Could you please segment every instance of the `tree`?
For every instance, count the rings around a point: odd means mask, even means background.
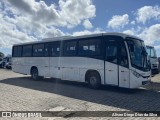
[[[3,57],[4,57],[4,53],[0,52],[0,58]]]

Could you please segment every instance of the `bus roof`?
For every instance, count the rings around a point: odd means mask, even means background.
[[[114,32],[110,33],[101,33],[88,35],[76,36],[65,36],[57,37],[49,38],[45,38],[40,41],[29,42],[23,43],[15,44],[12,46],[20,45],[24,45],[36,43],[42,43],[56,41],[70,40],[75,39],[80,39],[93,37],[97,37],[110,35],[119,36],[123,38],[129,37],[141,40],[141,39],[135,36],[122,33]]]

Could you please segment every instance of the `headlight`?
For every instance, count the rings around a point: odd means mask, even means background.
[[[157,66],[159,63],[160,62],[156,62]]]

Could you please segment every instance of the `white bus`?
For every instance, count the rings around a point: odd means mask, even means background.
[[[151,65],[151,68],[152,74],[158,74],[159,72],[159,63],[158,59],[155,48],[152,46],[147,45],[147,47],[146,45],[147,51]]]
[[[89,35],[74,37],[61,37],[44,39],[43,41],[32,42],[28,43],[14,45],[12,53],[12,70],[18,73],[31,75],[34,80],[38,80],[40,76],[46,77],[57,78],[65,80],[73,81],[84,82],[88,83],[90,87],[94,88],[98,88],[102,85],[112,85],[121,87],[126,88],[136,88],[140,86],[148,84],[151,80],[151,76],[150,67],[147,61],[147,53],[146,48],[143,41],[136,37],[120,33],[102,33],[100,34]]]

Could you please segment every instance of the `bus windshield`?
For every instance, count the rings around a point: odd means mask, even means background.
[[[149,56],[149,57],[154,58],[156,58],[157,57],[156,52],[154,48],[155,47],[151,47],[147,46],[147,52]]]
[[[138,69],[147,71],[149,70],[149,66],[148,61],[146,48],[143,41],[136,39],[131,38],[127,38],[127,42],[130,54],[130,57],[132,66]]]

